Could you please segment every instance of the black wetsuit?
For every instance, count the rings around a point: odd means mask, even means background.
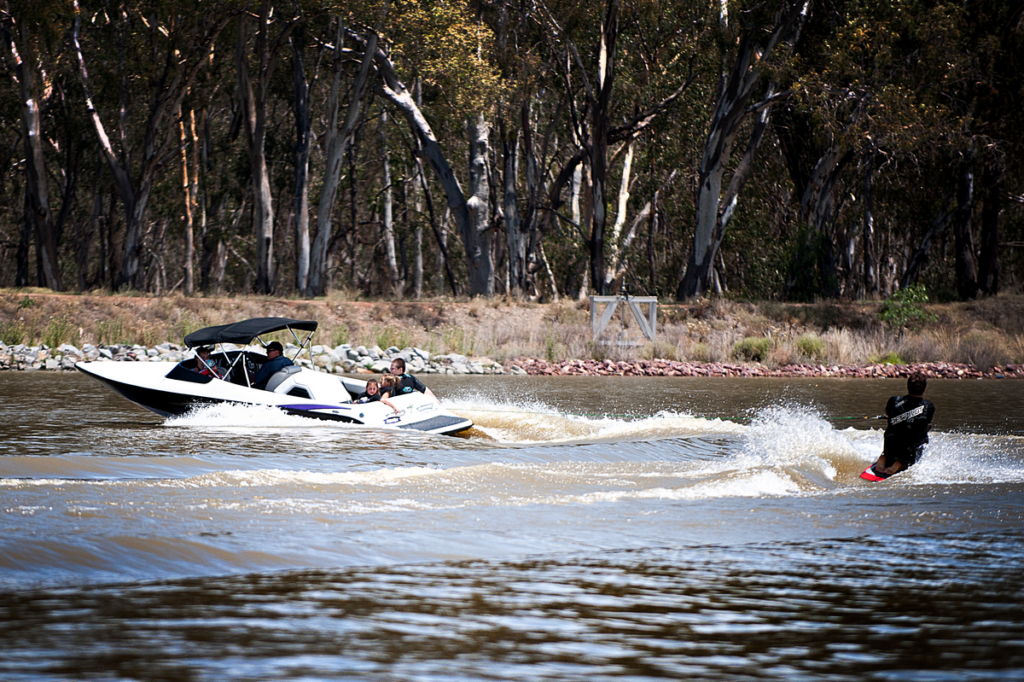
[[[370,396],[365,390],[354,402],[361,403],[366,403],[380,401],[383,396],[379,389],[378,392]]]
[[[390,393],[392,397],[417,391],[423,393],[427,390],[425,385],[414,376],[407,374],[397,375],[399,379],[399,383],[397,387],[387,389]]]
[[[906,467],[913,465],[919,458],[929,440],[928,433],[935,411],[934,405],[929,401],[922,398],[907,395],[891,397],[887,403],[885,413],[888,418],[888,426],[884,434],[884,448],[883,453],[886,457],[886,462],[891,465],[893,460],[899,461]]]

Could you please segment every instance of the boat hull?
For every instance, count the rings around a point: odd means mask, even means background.
[[[205,405],[218,404],[263,405],[275,407],[291,415],[364,427],[418,431],[442,435],[453,435],[472,427],[471,421],[448,412],[433,399],[420,393],[395,397],[392,401],[401,411],[397,414],[382,403],[357,404],[344,400],[351,396],[344,386],[364,383],[349,379],[344,381],[325,373],[304,369],[276,392],[270,392],[213,379],[202,383],[168,378],[168,366],[164,363],[108,363],[78,362],[76,368],[128,400],[164,417],[180,416]],[[324,401],[311,397],[325,390],[332,391],[331,397],[343,399]],[[296,386],[301,389],[309,398],[295,394]]]

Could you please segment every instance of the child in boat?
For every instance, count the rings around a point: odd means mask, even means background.
[[[396,413],[400,410],[392,404],[387,398],[388,394],[382,392],[377,381],[371,378],[367,383],[364,392],[354,401],[357,403],[367,403],[380,401],[392,408]]]
[[[208,346],[202,346],[196,352],[196,371],[200,374],[206,376],[211,376],[217,378],[223,378],[217,366],[216,362],[210,360],[211,348]]]

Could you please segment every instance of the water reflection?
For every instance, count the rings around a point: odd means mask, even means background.
[[[557,560],[436,564],[367,570],[299,572],[0,595],[4,649],[16,654],[0,663],[0,676],[10,680],[31,670],[34,680],[75,674],[152,679],[322,679],[340,675],[355,679],[521,679],[540,680],[637,678],[762,679],[1019,679],[1024,672],[1024,561],[1020,534],[999,535],[865,539],[772,545],[636,550]]]

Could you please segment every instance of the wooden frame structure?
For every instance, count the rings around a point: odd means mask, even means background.
[[[650,341],[656,341],[657,296],[637,296],[619,295],[617,296],[590,296],[590,309],[593,338],[596,343],[607,345],[641,345],[643,341],[631,340],[625,340],[609,341],[600,339],[620,303],[624,303],[633,314],[644,337]],[[598,310],[600,303],[606,306],[598,318]],[[641,309],[643,303],[649,306],[645,316]]]

